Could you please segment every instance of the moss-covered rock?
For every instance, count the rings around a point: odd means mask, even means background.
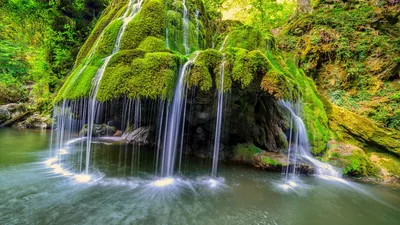
[[[287,160],[287,155],[282,153],[267,152],[251,144],[239,144],[233,148],[233,156],[232,161],[239,162],[253,165],[255,167],[270,171],[281,172],[283,168],[288,166],[293,168],[295,165],[292,164],[288,165]],[[299,160],[296,165],[296,170],[303,174],[312,174],[314,171],[313,167],[307,163]]]
[[[333,132],[334,130],[337,140],[344,141],[365,148],[367,148],[373,151],[385,151],[395,155],[400,156],[400,134],[395,131],[386,130],[379,127],[368,119],[347,110],[334,105],[326,101],[327,110],[330,122],[329,125]]]
[[[81,50],[76,63],[76,67],[59,92],[56,101],[64,99],[75,99],[89,96],[92,85],[92,81],[99,69],[104,64],[104,58],[112,53],[119,32],[124,31],[121,42],[120,49],[111,59],[107,65],[101,81],[97,100],[104,101],[123,96],[127,96],[132,98],[145,97],[154,98],[159,97],[163,98],[172,95],[175,80],[180,67],[186,59],[181,55],[186,53],[183,44],[183,29],[182,14],[179,10],[180,1],[148,0],[144,1],[140,10],[127,25],[125,29],[121,29],[122,21],[119,17],[127,10],[126,6],[128,1],[116,1],[112,2],[102,16],[91,35]],[[204,23],[206,15],[202,1],[188,0],[187,5],[190,15],[188,35],[188,43],[191,48],[191,52],[199,49],[204,46],[207,27]],[[165,35],[167,25],[169,30],[169,40],[167,44]],[[195,20],[196,9],[200,10],[198,20]],[[173,35],[181,39],[172,39]],[[118,84],[127,84],[122,86]]]
[[[328,150],[324,157],[325,160],[342,169],[342,174],[346,175],[359,177],[376,176],[378,170],[372,162],[367,155],[362,149],[355,146],[334,141],[330,141],[328,146]]]
[[[400,180],[400,163],[399,159],[389,154],[373,152],[369,154],[369,158],[374,165],[378,168],[378,175],[384,182],[393,183],[398,183]]]

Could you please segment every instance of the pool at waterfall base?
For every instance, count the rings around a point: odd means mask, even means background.
[[[160,177],[155,171],[154,154],[144,147],[135,147],[124,143],[114,144],[98,141],[92,157],[90,180],[86,174],[74,174],[78,166],[75,159],[79,154],[79,141],[67,150],[57,162],[49,162],[49,131],[2,129],[0,133],[0,197],[0,224],[229,224],[398,224],[400,217],[400,192],[398,188],[369,183],[363,183],[345,180],[326,179],[316,176],[298,176],[293,180],[284,182],[285,174],[270,173],[247,166],[221,161],[218,168],[218,176],[214,178],[210,177],[211,159],[183,156],[181,172],[169,177]],[[70,173],[62,174],[59,167],[53,165],[58,165]]]

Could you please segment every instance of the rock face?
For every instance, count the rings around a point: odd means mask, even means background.
[[[123,138],[127,140],[130,143],[141,145],[153,145],[154,143],[154,138],[153,132],[154,134],[152,127],[148,126],[149,127],[141,127],[136,129],[132,131],[128,131],[123,134],[122,137]]]
[[[115,127],[111,127],[105,124],[97,125],[99,124],[94,124],[93,127],[92,137],[110,136],[114,135],[115,131],[116,133],[116,129]],[[88,126],[86,123],[82,129],[79,134],[82,135],[87,136],[88,130]]]

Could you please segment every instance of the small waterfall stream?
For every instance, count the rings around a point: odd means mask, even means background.
[[[218,164],[219,156],[221,141],[221,131],[222,121],[224,93],[224,84],[225,62],[225,54],[222,54],[222,59],[220,67],[220,88],[217,88],[218,96],[218,102],[217,115],[215,132],[214,147],[213,155],[212,174],[211,172],[212,177],[216,177],[217,175]],[[220,49],[220,52],[222,52],[225,46],[227,40],[229,36],[226,36],[222,45]]]
[[[291,116],[291,128],[289,137],[288,158],[288,166],[286,170],[285,180],[288,181],[290,176],[293,178],[296,174],[296,166],[298,158],[304,159],[312,164],[315,169],[316,175],[323,176],[338,178],[340,177],[340,173],[332,166],[326,163],[321,162],[313,157],[310,152],[310,146],[307,132],[306,127],[303,121],[299,115],[300,109],[301,108],[299,104],[293,105],[285,101],[281,100],[280,103],[283,107],[287,109]],[[289,164],[293,165],[292,171],[289,171]]]
[[[96,99],[102,77],[103,77],[105,70],[109,62],[114,55],[119,52],[121,42],[127,26],[129,23],[139,11],[142,5],[143,0],[130,0],[127,8],[123,16],[120,18],[123,22],[118,34],[112,53],[104,59],[102,66],[98,70],[92,82],[92,86],[89,101],[88,126],[87,142],[86,157],[86,162],[85,173],[88,174],[89,170],[92,139],[93,128],[96,114],[97,103]]]
[[[173,175],[176,155],[176,153],[178,146],[178,142],[182,129],[184,129],[184,121],[182,120],[184,116],[184,104],[186,85],[186,77],[189,72],[191,67],[195,61],[197,54],[195,54],[194,58],[186,62],[180,70],[179,75],[171,105],[168,107],[167,114],[167,120],[164,132],[163,152],[162,155],[161,176],[165,177],[169,177]]]
[[[183,15],[182,19],[183,29],[183,44],[185,48],[185,52],[187,56],[190,52],[189,39],[189,25],[190,25],[188,8],[187,8],[186,4],[186,0],[183,0],[182,5],[183,3]]]

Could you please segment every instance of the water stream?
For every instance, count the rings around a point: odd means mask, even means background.
[[[300,116],[300,104],[292,104],[283,100],[279,102],[283,107],[287,109],[291,116],[291,128],[289,137],[288,158],[288,166],[286,170],[285,178],[288,183],[289,176],[294,177],[296,174],[296,166],[298,158],[304,159],[305,160],[312,164],[315,169],[317,175],[325,177],[340,178],[340,174],[338,170],[332,166],[326,163],[324,163],[314,158],[311,154],[310,149],[310,145],[307,132],[306,127],[303,121]],[[289,164],[292,164],[292,171],[289,171]]]
[[[165,128],[163,147],[161,171],[161,176],[165,177],[169,177],[173,175],[174,171],[175,162],[176,154],[177,149],[180,138],[180,131],[182,131],[184,124],[183,118],[185,114],[183,109],[185,108],[184,103],[186,87],[186,77],[189,72],[191,67],[195,61],[197,54],[195,54],[193,58],[187,61],[180,70],[178,80],[176,85],[174,95],[170,107],[168,107],[167,116],[167,120]]]
[[[287,191],[279,188],[280,174],[269,173],[234,164],[220,163],[218,175],[225,178],[224,185],[213,187],[201,177],[209,175],[209,164],[196,158],[190,159],[189,167],[185,172],[186,176],[172,186],[161,188],[150,186],[154,178],[152,157],[146,148],[138,150],[122,144],[95,144],[97,154],[93,155],[93,166],[104,173],[105,178],[89,183],[80,183],[54,173],[52,169],[41,163],[48,154],[47,148],[50,136],[48,131],[0,129],[0,210],[0,224],[14,225],[25,224],[58,225],[87,224],[111,225],[124,224],[208,224],[212,225],[237,224],[258,224],[335,225],[339,224],[348,225],[360,224],[365,225],[383,224],[388,225],[397,225],[400,218],[400,189],[371,184],[351,183],[364,190],[364,194],[341,183],[310,177],[303,177],[303,184],[295,191]],[[79,152],[64,155],[68,167],[73,167],[75,160],[68,160],[79,156]],[[81,144],[77,141],[69,145],[71,149],[79,149]]]
[[[142,5],[143,0],[130,0],[127,8],[123,16],[119,19],[123,21],[122,25],[117,36],[112,53],[104,59],[102,66],[98,70],[92,82],[92,86],[90,94],[89,102],[88,125],[86,159],[85,173],[89,174],[90,158],[92,139],[93,128],[96,114],[96,109],[98,105],[96,99],[100,84],[106,68],[109,62],[114,55],[119,52],[121,42],[127,26],[129,23],[139,11]]]

